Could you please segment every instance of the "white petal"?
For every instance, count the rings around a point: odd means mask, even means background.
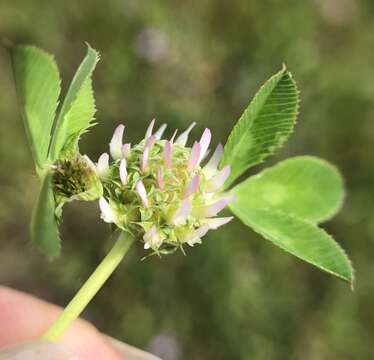
[[[149,249],[151,246],[151,241],[152,237],[156,235],[157,230],[155,225],[154,225],[146,232],[145,233],[143,237],[144,243],[144,249]]]
[[[193,238],[192,238],[186,241],[188,245],[190,245],[192,247],[196,244],[201,244],[202,242],[201,238],[197,237]]]
[[[131,154],[131,143],[127,143],[122,146],[122,156],[126,158]]]
[[[104,222],[111,223],[116,223],[117,221],[117,217],[113,210],[112,209],[109,204],[105,199],[106,198],[101,197],[99,201],[99,205],[101,212],[101,218],[102,218]]]
[[[155,225],[154,225],[144,234],[143,239],[145,243],[144,245],[144,249],[148,249],[150,248],[157,249],[162,243],[162,239],[159,234]]]
[[[146,139],[142,157],[141,158],[141,170],[144,172],[146,169],[151,149],[154,144],[156,140],[154,135],[153,135]]]
[[[126,159],[122,159],[120,163],[119,173],[120,175],[120,179],[123,185],[126,185],[128,180],[127,175],[127,164]]]
[[[93,161],[86,155],[83,155],[83,158],[90,167],[96,172],[97,172],[97,168]]]
[[[211,133],[210,129],[206,128],[203,133],[200,140],[201,149],[199,161],[201,161],[205,155],[207,151],[210,144],[211,138]]]
[[[186,145],[188,138],[188,136],[191,131],[196,124],[196,122],[194,122],[177,138],[176,143],[177,144],[183,147]]]
[[[154,135],[154,137],[157,139],[155,140],[160,140],[164,132],[167,127],[167,126],[166,122],[164,125],[163,123],[159,129],[158,129]]]
[[[211,150],[209,148],[205,153],[203,157],[201,158],[200,162],[204,162],[207,158],[209,155]]]
[[[213,154],[208,163],[204,166],[203,171],[204,173],[208,178],[214,174],[217,170],[218,165],[220,161],[221,157],[223,153],[223,148],[222,144],[218,144]]]
[[[125,126],[121,124],[119,125],[118,125],[114,132],[113,136],[110,142],[110,153],[113,159],[116,160],[120,159],[122,155],[122,142]]]
[[[145,135],[145,139],[148,139],[151,135],[152,137],[153,126],[154,128],[155,119],[153,119],[148,127]]]
[[[189,183],[183,195],[183,198],[187,198],[197,191],[198,188],[200,183],[200,177],[199,175],[195,175],[191,181]]]
[[[201,147],[200,143],[196,142],[195,142],[192,148],[191,153],[189,158],[187,167],[188,171],[190,171],[194,169],[195,167],[199,162],[200,155],[201,151]]]
[[[201,243],[201,237],[203,237],[209,230],[209,226],[210,225],[206,224],[195,230],[191,232],[186,236],[182,238],[182,241],[187,242],[188,245],[193,246],[197,243]]]
[[[141,199],[143,206],[147,208],[149,205],[146,190],[142,181],[138,181],[136,185],[136,190],[138,194]]]
[[[170,140],[171,143],[173,143],[176,135],[178,131],[178,129],[176,129],[173,134]]]
[[[109,170],[109,156],[107,153],[103,153],[99,158],[98,160],[97,167],[97,173],[100,178],[104,178],[108,176]]]
[[[184,200],[181,204],[180,206],[174,214],[171,221],[174,225],[179,225],[184,223],[191,211],[191,205],[190,201],[186,200]]]
[[[230,167],[231,166],[227,165],[209,180],[205,190],[208,192],[212,192],[216,191],[222,187],[229,176],[230,174]]]
[[[205,219],[204,222],[204,223],[208,224],[210,229],[214,229],[214,230],[226,224],[232,220],[233,219],[232,215],[231,217],[221,217]]]
[[[228,195],[211,204],[197,207],[193,209],[193,214],[198,217],[200,217],[207,218],[216,216],[221,210],[225,207],[233,200],[233,196],[232,195]]]

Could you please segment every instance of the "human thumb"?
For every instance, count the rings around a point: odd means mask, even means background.
[[[18,344],[11,346],[0,348],[0,360],[79,360],[79,358],[73,354],[72,354],[70,350],[64,346],[60,344],[50,342],[42,341],[36,341],[34,342],[30,342]]]

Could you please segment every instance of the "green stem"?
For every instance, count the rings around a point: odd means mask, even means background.
[[[56,341],[71,323],[78,318],[81,313],[110,276],[120,263],[135,239],[125,232],[121,232],[115,244],[96,269],[80,289],[58,318],[47,330],[42,336],[42,339],[49,341]]]

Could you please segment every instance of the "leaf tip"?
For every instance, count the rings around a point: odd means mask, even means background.
[[[355,273],[353,265],[350,259],[349,261],[351,272],[349,282],[350,287],[352,292],[356,291],[355,290],[355,284],[356,280],[355,277]]]
[[[91,52],[94,53],[95,57],[96,57],[96,64],[100,59],[100,53],[95,49],[86,41],[85,43],[87,47],[87,53]]]

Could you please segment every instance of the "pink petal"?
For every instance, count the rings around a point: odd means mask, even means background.
[[[199,175],[195,175],[191,181],[189,183],[183,195],[183,198],[187,198],[193,194],[194,193],[195,193],[199,186],[200,182],[200,177]]]
[[[102,218],[104,222],[111,223],[115,223],[117,220],[117,218],[114,212],[111,208],[109,204],[105,199],[106,198],[101,197],[99,200],[99,205],[101,212],[101,218]]]
[[[108,175],[109,171],[109,156],[107,153],[103,153],[99,158],[98,160],[97,167],[97,173],[100,178],[104,178]]]
[[[154,135],[156,139],[156,140],[160,140],[164,132],[167,127],[167,124],[166,123],[162,125],[161,126]]]
[[[145,139],[148,139],[151,135],[152,137],[153,126],[154,128],[155,119],[153,119],[148,127],[145,135]]]
[[[183,147],[186,145],[188,138],[188,136],[191,131],[196,124],[196,122],[194,122],[177,138],[176,143],[177,144]]]
[[[201,147],[200,143],[196,142],[195,142],[192,148],[190,156],[187,167],[188,171],[192,171],[198,163],[199,161],[201,151]]]
[[[203,160],[202,159],[205,155],[207,151],[210,144],[211,138],[211,131],[207,128],[206,128],[203,133],[200,140],[201,149],[199,161]]]
[[[171,222],[175,224],[176,225],[182,224],[186,219],[190,213],[192,207],[190,201],[186,200],[184,200],[173,216]]]
[[[205,174],[209,177],[210,176],[216,171],[222,155],[223,153],[223,148],[222,144],[218,144],[212,156],[207,164],[205,165],[203,170]]]
[[[141,180],[137,182],[136,186],[136,190],[142,202],[143,206],[147,208],[149,205],[148,199],[147,196],[146,190],[142,181]]]
[[[127,143],[122,146],[122,156],[126,158],[129,157],[129,156],[131,152],[131,144],[129,143]]]
[[[148,161],[149,153],[149,149],[147,148],[145,148],[142,156],[141,157],[141,170],[143,173],[146,169]]]
[[[146,140],[143,152],[141,164],[141,169],[143,173],[146,169],[148,161],[150,151],[156,140],[154,136],[152,135]]]
[[[213,192],[221,188],[224,184],[228,177],[229,177],[231,169],[229,165],[226,165],[226,166],[210,179],[205,190],[208,192]]]
[[[163,175],[161,167],[159,166],[157,169],[157,183],[160,190],[162,191],[164,190],[164,186]]]
[[[207,224],[208,224],[210,229],[214,229],[214,230],[226,224],[232,220],[233,219],[232,215],[231,217],[221,217],[206,219],[203,221]]]
[[[127,177],[127,164],[126,159],[122,159],[120,163],[119,173],[120,175],[120,179],[123,185],[126,185],[128,180]]]
[[[110,142],[110,153],[113,159],[116,160],[120,159],[122,155],[122,142],[125,126],[121,124],[119,125],[118,125],[114,132],[114,133]]]
[[[172,145],[171,141],[167,141],[165,142],[164,151],[164,161],[166,166],[170,168],[172,165]]]

